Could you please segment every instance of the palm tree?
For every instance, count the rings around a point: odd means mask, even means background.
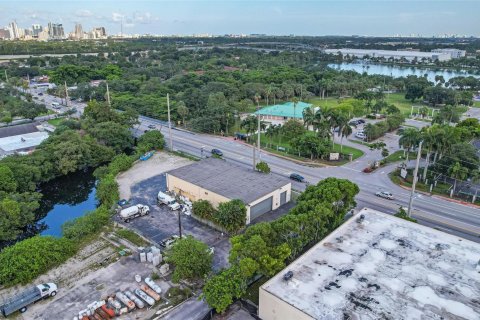
[[[294,120],[296,120],[296,108],[299,101],[297,97],[293,97],[292,102],[293,102],[294,110]]]
[[[410,150],[418,145],[420,138],[419,132],[417,129],[413,128],[408,128],[403,131],[403,132],[399,140],[399,146],[401,146],[404,150],[404,157],[406,153],[406,162],[408,162],[409,158],[409,154]]]
[[[344,118],[343,118],[339,128],[338,135],[341,139],[340,143],[341,145],[340,151],[343,152],[343,139],[344,137],[348,137],[353,131],[349,124],[348,123],[348,119]]]
[[[303,119],[305,127],[308,129],[309,126],[313,126],[315,121],[315,110],[313,106],[312,107],[306,108],[303,111]]]
[[[422,141],[423,139],[423,146],[425,149],[427,153],[426,154],[426,161],[423,172],[422,176],[422,180],[425,181],[426,179],[428,168],[430,164],[430,159],[433,151],[435,147],[435,140],[432,128],[431,127],[427,127],[422,129],[421,136]]]
[[[459,162],[455,162],[450,168],[449,166],[448,172],[450,175],[450,177],[454,179],[453,194],[456,191],[457,179],[464,180],[468,175],[468,168],[463,167]]]
[[[240,125],[240,127],[246,131],[247,133],[247,141],[249,141],[250,137],[250,136],[257,128],[257,120],[255,116],[249,116],[243,120],[242,121]]]

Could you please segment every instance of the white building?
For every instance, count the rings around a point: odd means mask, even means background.
[[[452,59],[457,59],[463,57],[465,57],[466,53],[466,51],[465,50],[453,49],[435,49],[431,51],[437,53],[449,54]]]
[[[403,59],[409,61],[427,59],[433,61],[447,61],[451,59],[450,54],[444,53],[429,52],[409,51],[380,50],[364,49],[357,49],[343,48],[341,49],[324,49],[325,53],[330,54],[341,54],[344,56],[348,56],[360,58],[370,57],[373,58],[381,58],[398,60]]]
[[[262,320],[345,319],[463,319],[480,320],[480,244],[370,209],[363,209],[275,276],[259,288],[259,316]]]

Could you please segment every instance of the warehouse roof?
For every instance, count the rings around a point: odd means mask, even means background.
[[[248,204],[291,182],[287,179],[276,175],[257,172],[247,168],[238,166],[224,160],[212,158],[207,158],[189,165],[169,171],[168,174],[230,199],[239,199]]]
[[[458,319],[480,319],[480,305],[477,300],[480,295],[480,244],[476,243],[414,223],[369,209],[362,209],[359,214],[350,219],[286,268],[263,285],[262,289],[316,319]],[[293,271],[293,277],[286,282],[282,277],[289,271]],[[365,219],[359,219],[361,213]]]
[[[37,124],[35,123],[29,123],[27,124],[15,125],[11,126],[1,127],[0,130],[0,138],[19,135],[24,134],[26,134],[39,131],[37,128]]]
[[[38,146],[42,142],[49,137],[48,132],[31,132],[33,133],[23,134],[19,135],[0,138],[0,149],[6,152],[11,152],[19,150],[27,149]]]
[[[303,110],[312,106],[311,104],[299,101],[295,108],[293,102],[290,102],[282,104],[278,104],[270,106],[265,107],[255,112],[255,114],[266,115],[295,118],[303,119]]]

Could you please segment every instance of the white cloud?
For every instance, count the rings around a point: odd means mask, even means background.
[[[89,10],[84,9],[80,9],[75,12],[75,16],[78,17],[89,17],[93,16],[93,13]]]
[[[114,12],[112,12],[112,19],[114,22],[118,22],[122,21],[125,17],[126,16],[120,13]]]

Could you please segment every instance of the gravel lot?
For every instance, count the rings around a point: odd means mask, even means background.
[[[156,152],[151,158],[146,161],[137,161],[132,168],[125,172],[124,172],[117,176],[117,181],[119,185],[120,197],[122,199],[130,199],[131,195],[131,188],[138,183],[167,171],[190,164],[193,162],[185,158],[180,157],[164,152]]]

